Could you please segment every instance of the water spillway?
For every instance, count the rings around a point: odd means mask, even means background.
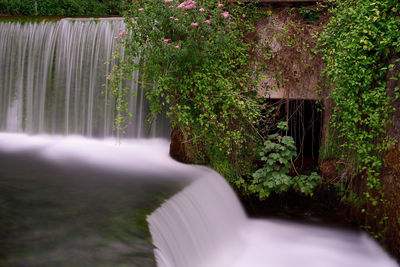
[[[235,194],[223,178],[211,170],[203,170],[190,185],[168,200],[158,209],[150,215],[148,219],[155,249],[155,255],[159,267],[291,267],[295,266],[302,267],[397,267],[396,262],[387,255],[378,244],[365,233],[351,230],[335,229],[322,226],[309,225],[287,221],[272,219],[265,220],[248,218],[245,213]]]
[[[273,220],[255,220],[247,217],[237,197],[226,181],[217,173],[205,167],[186,165],[173,161],[168,155],[169,144],[167,140],[155,138],[147,139],[142,137],[165,137],[168,133],[167,121],[160,119],[150,127],[146,125],[148,110],[143,91],[137,79],[127,83],[133,94],[129,100],[134,119],[127,131],[127,138],[117,141],[117,132],[113,129],[115,101],[108,91],[107,77],[113,64],[112,53],[118,44],[115,38],[123,26],[122,19],[63,19],[56,22],[24,23],[0,23],[0,249],[0,266],[100,266],[219,267],[392,267],[397,266],[375,242],[362,233],[324,228]],[[137,71],[133,76],[139,78]]]

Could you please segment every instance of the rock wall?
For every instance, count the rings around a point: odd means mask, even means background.
[[[388,126],[388,135],[394,139],[397,143],[389,152],[386,157],[384,174],[381,179],[384,189],[386,204],[386,209],[385,211],[388,216],[386,224],[379,227],[383,230],[384,226],[388,228],[385,237],[385,241],[392,252],[400,259],[400,144],[400,98],[391,103],[395,110],[394,111],[391,118],[393,125]],[[400,58],[400,53],[393,53],[393,58],[388,62],[395,65],[393,70],[388,72],[387,77],[388,94],[391,99],[395,99],[395,89],[400,87],[400,62],[395,61]],[[397,77],[397,80],[391,77]]]
[[[312,21],[308,21],[301,14],[301,8],[295,8],[288,6],[283,6],[279,7],[271,7],[265,10],[267,15],[261,18],[258,22],[256,26],[257,39],[260,43],[256,51],[255,58],[257,63],[261,69],[259,92],[260,97],[279,99],[283,98],[316,100],[321,98],[318,93],[320,75],[324,68],[323,62],[317,53],[315,48],[318,35],[326,21],[325,17]],[[311,6],[307,9],[318,11],[317,7]]]

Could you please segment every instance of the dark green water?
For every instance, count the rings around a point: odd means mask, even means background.
[[[108,171],[103,168],[90,167],[77,163],[61,166],[49,164],[28,153],[0,154],[0,266],[155,266],[152,243],[145,218],[165,200],[183,187],[179,183],[171,183],[171,180],[154,179],[151,174],[132,176],[132,174]]]

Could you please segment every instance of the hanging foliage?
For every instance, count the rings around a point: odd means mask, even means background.
[[[330,96],[335,104],[330,125],[331,129],[330,146],[337,149],[336,153],[342,165],[341,169],[352,176],[359,175],[367,179],[367,190],[364,194],[373,206],[383,201],[383,196],[380,179],[380,171],[383,166],[383,156],[393,144],[393,140],[388,137],[386,131],[390,121],[390,115],[394,110],[391,104],[395,99],[389,97],[387,93],[386,78],[388,71],[393,70],[394,64],[387,64],[395,51],[400,52],[400,3],[396,0],[343,0],[338,1],[330,1],[332,17],[324,32],[321,34],[320,45],[326,65],[325,74],[329,80],[332,91]],[[390,79],[400,79],[399,73]]]

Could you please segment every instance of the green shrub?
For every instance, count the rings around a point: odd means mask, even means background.
[[[214,166],[213,159],[218,158],[222,163],[226,161],[219,156],[215,158],[215,150],[236,166],[244,162],[244,154],[255,135],[252,125],[256,124],[259,111],[256,87],[251,80],[249,48],[251,44],[244,41],[244,32],[254,29],[253,18],[254,10],[252,5],[248,6],[241,4],[228,4],[218,7],[218,0],[197,1],[193,8],[177,8],[179,3],[173,2],[137,0],[133,3],[131,9],[131,19],[127,20],[127,32],[131,33],[120,38],[125,47],[125,63],[139,69],[141,74],[140,82],[155,90],[148,90],[147,97],[150,101],[152,111],[156,113],[167,108],[172,126],[184,130],[190,140],[189,144],[196,148],[198,161]],[[117,111],[121,116],[117,116],[117,127],[124,123],[124,115],[127,115],[125,103],[121,97],[120,82],[116,79],[114,85],[114,93],[118,102]],[[114,69],[114,78],[123,77],[122,73],[129,73],[130,69]],[[230,176],[234,172],[228,171],[224,175]],[[140,61],[134,62],[139,55]],[[224,171],[223,166],[216,162]]]
[[[332,145],[340,144],[337,154],[340,160],[347,163],[347,170],[354,174],[363,174],[368,180],[367,184],[369,189],[380,189],[379,172],[383,165],[382,157],[392,144],[386,133],[387,126],[390,122],[389,116],[394,111],[390,103],[396,99],[390,99],[387,94],[386,81],[386,74],[394,65],[386,65],[391,54],[393,48],[400,52],[400,36],[399,1],[385,0],[380,1],[370,0],[357,1],[348,0],[344,1],[330,1],[334,4],[331,9],[332,17],[325,30],[321,35],[320,44],[322,48],[323,56],[327,64],[325,74],[331,83],[332,91],[330,97],[334,100],[335,104],[330,126],[335,134],[330,138]]]
[[[288,174],[292,167],[292,159],[297,155],[295,143],[293,137],[289,136],[282,136],[277,133],[269,135],[260,153],[261,159],[264,163],[263,167],[254,172],[250,185],[245,185],[246,188],[252,193],[258,194],[261,199],[269,196],[271,192],[279,193],[284,192],[292,188],[299,192],[309,195],[313,194],[312,190],[321,183],[321,177],[314,172],[310,175],[300,175],[292,177]],[[278,128],[282,131],[287,131],[288,129],[286,121],[278,123]]]
[[[385,213],[387,202],[384,195],[384,189],[380,180],[386,152],[393,146],[394,142],[387,134],[388,127],[391,123],[390,118],[394,110],[392,104],[399,96],[397,87],[395,99],[389,97],[386,79],[400,79],[400,73],[395,73],[393,77],[388,77],[388,71],[393,70],[394,64],[389,64],[389,59],[396,53],[400,53],[400,3],[396,0],[362,0],[358,1],[350,0],[330,1],[332,5],[331,10],[332,16],[320,39],[323,57],[326,62],[325,76],[329,79],[332,90],[330,96],[335,104],[330,125],[333,134],[329,137],[331,147],[340,144],[337,150],[337,158],[341,163],[340,170],[349,176],[341,182],[348,188],[348,180],[357,177],[365,179],[366,189],[364,193],[365,201],[357,202],[355,197],[350,193],[343,199],[363,206],[361,211],[374,218],[382,226],[388,218]],[[374,237],[382,237],[386,227],[378,233],[374,233]],[[366,229],[372,229],[371,225],[367,225]]]
[[[51,16],[82,16],[89,15],[98,16],[122,14],[126,1],[112,0],[103,2],[98,0],[0,0],[0,14],[19,15],[34,16],[32,15]],[[37,14],[35,11],[35,7],[37,7]]]

